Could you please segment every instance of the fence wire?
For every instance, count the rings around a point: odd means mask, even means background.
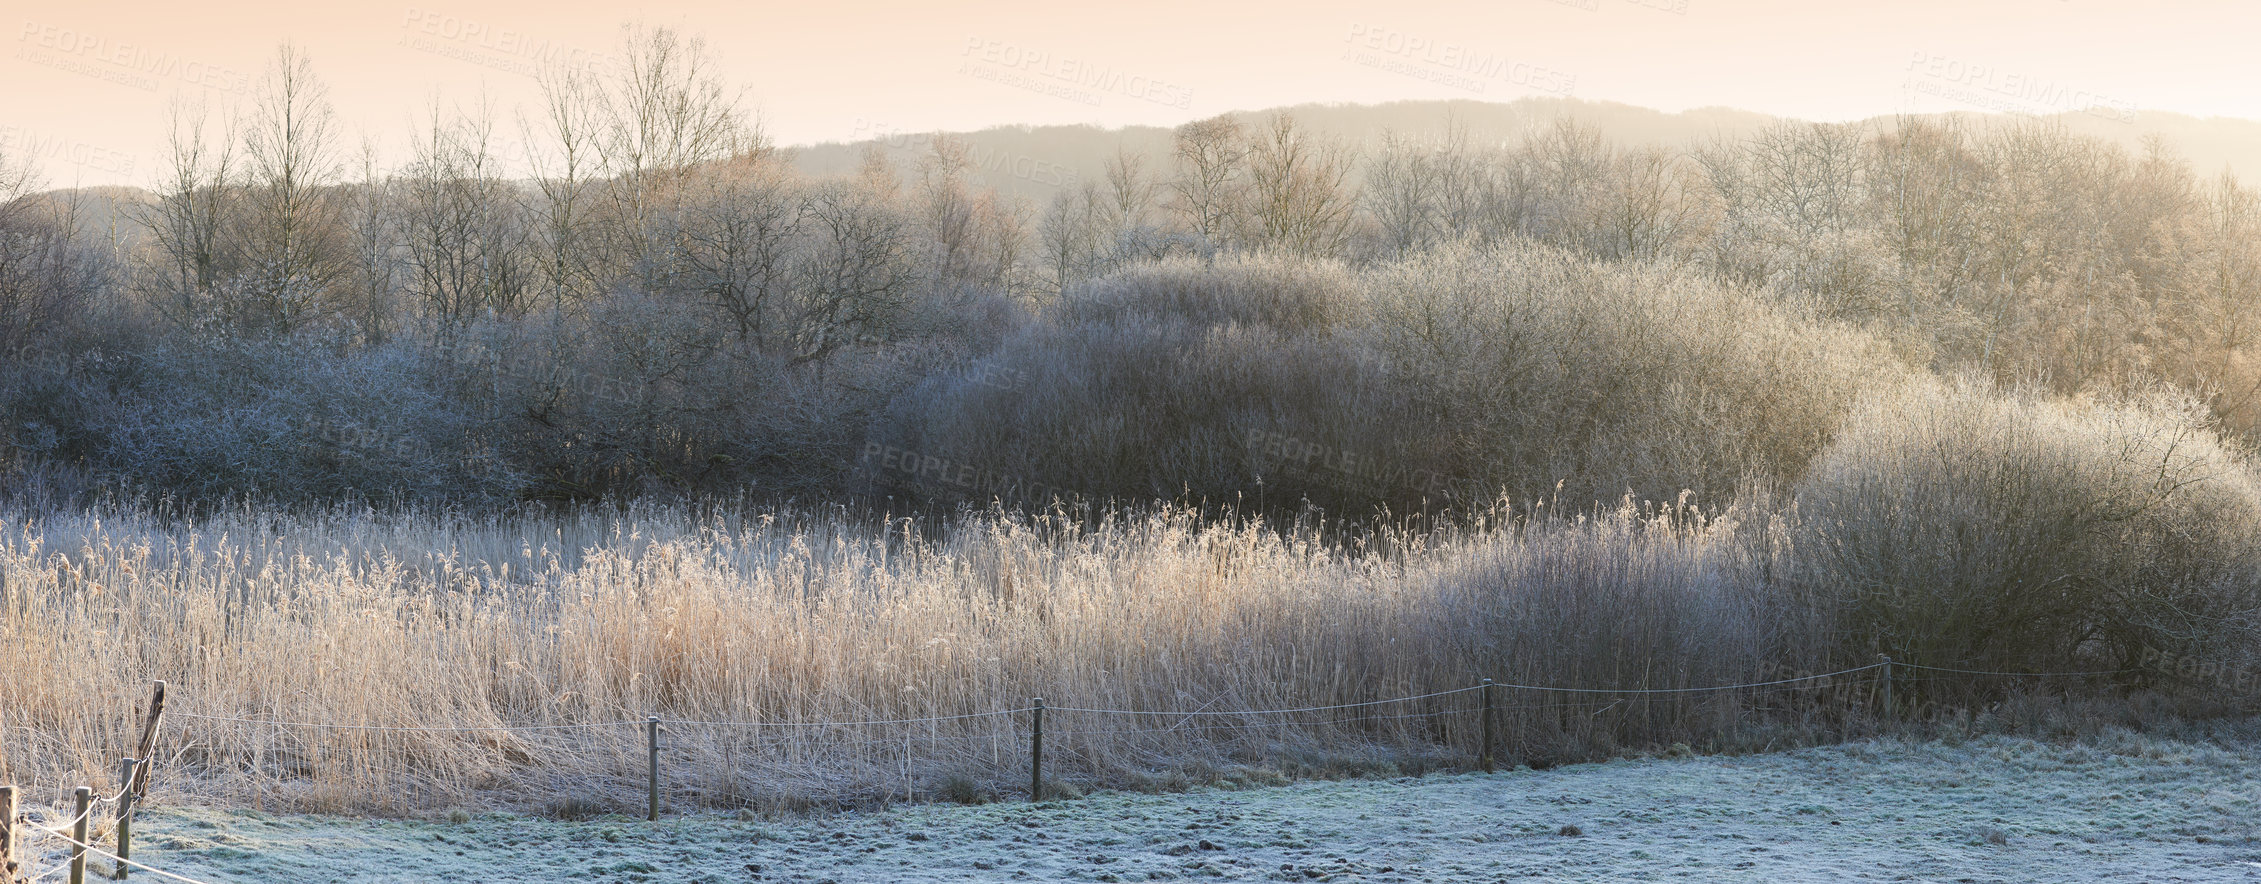
[[[1422,721],[1483,711],[1502,713],[1530,710],[1593,710],[1596,716],[1636,698],[1742,692],[1763,696],[1845,687],[1838,679],[1884,670],[1887,677],[1900,670],[1939,674],[1902,676],[1894,680],[1931,681],[1957,677],[2045,678],[2094,678],[2132,674],[2141,669],[2052,672],[2018,672],[1945,667],[1887,660],[1833,672],[1738,684],[1666,688],[1600,688],[1489,682],[1405,696],[1338,704],[1244,710],[1211,709],[1156,710],[1031,704],[991,711],[921,717],[856,720],[715,720],[656,718],[663,727],[783,731],[729,742],[725,747],[698,746],[696,755],[805,751],[811,743],[801,733],[942,724],[1005,718],[1042,711],[1056,715],[1175,719],[1176,723],[1158,727],[1083,727],[1049,732],[1049,738],[1157,737],[1244,733],[1300,727],[1336,727]],[[279,730],[426,734],[559,733],[648,727],[652,718],[563,724],[513,725],[381,725],[314,722],[166,710],[166,716]],[[1538,703],[1497,703],[1489,696],[1483,705],[1389,713],[1378,712],[1316,719],[1291,717],[1366,709],[1460,696],[1489,689],[1596,696],[1594,700]],[[1025,738],[1013,727],[1004,732],[906,733],[877,738],[837,739],[831,734],[814,735],[826,750],[909,747]],[[17,829],[56,838],[88,854],[188,884],[211,884],[117,856],[74,839],[66,832],[99,807],[123,800],[126,786],[115,796],[95,796],[87,811],[55,828],[24,822]],[[1077,746],[1066,743],[1052,750],[1067,758],[1084,758]],[[27,882],[42,882],[68,870],[62,866],[29,878]],[[389,768],[388,773],[412,779],[416,772]],[[57,739],[36,730],[18,726],[38,739]]]
[[[78,840],[63,832],[51,830],[35,825],[28,825],[22,828],[58,839],[72,846],[73,850],[82,850],[89,856],[106,859],[187,884],[213,884],[147,865],[137,861],[125,858]],[[51,870],[32,880],[40,880],[55,874],[56,870]],[[67,864],[59,870],[68,870]]]
[[[2058,672],[2015,672],[1965,669],[1892,661],[1882,661],[1842,670],[1759,682],[1671,688],[1581,687],[1496,682],[1476,684],[1419,694],[1339,704],[1244,710],[1197,709],[1183,710],[1153,710],[1055,705],[1043,706],[1046,712],[1166,718],[1240,717],[1293,715],[1374,707],[1454,696],[1495,688],[1505,690],[1620,696],[1703,694],[1796,686],[1871,672],[1888,667],[1973,676],[2012,677],[2100,677],[2135,673],[2141,669]],[[648,718],[566,724],[524,725],[377,725],[311,722],[219,715],[168,710],[168,714],[184,718],[289,729],[415,733],[550,732],[647,726]],[[663,725],[735,728],[800,728],[845,729],[942,723],[1012,716],[1033,712],[1038,707],[1026,705],[998,710],[923,717],[855,720],[711,720],[658,717]],[[1500,710],[1539,708],[1588,704],[1521,704],[1495,706]]]

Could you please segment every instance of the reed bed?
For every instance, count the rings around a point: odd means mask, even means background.
[[[827,514],[644,506],[574,515],[470,518],[436,512],[335,509],[289,514],[244,507],[197,519],[163,519],[126,506],[0,515],[0,779],[47,792],[102,779],[131,744],[148,679],[167,679],[173,695],[157,780],[161,791],[276,809],[408,813],[463,806],[628,810],[642,796],[644,716],[665,717],[671,806],[799,807],[907,799],[984,800],[1024,788],[1029,698],[1047,697],[1050,777],[1068,791],[1465,765],[1475,750],[1477,682],[1655,689],[1764,681],[1825,660],[1750,579],[1766,546],[1748,527],[1678,508],[1624,509],[1583,518],[1495,519],[1444,533],[1385,532],[1345,545],[1310,523],[1284,528],[1165,509],[1104,515],[965,513],[942,529]],[[1640,745],[1744,743],[1835,726],[1847,684],[1730,693],[1618,697],[1501,690],[1503,760],[1540,764]]]

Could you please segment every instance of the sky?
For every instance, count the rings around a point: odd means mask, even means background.
[[[1823,121],[1945,109],[2131,116],[2145,109],[2261,119],[2261,54],[2249,45],[2261,28],[2261,2],[2217,0],[1918,0],[1911,2],[1776,0],[1482,0],[1478,2],[1341,2],[1337,0],[1149,0],[1118,4],[1007,2],[587,2],[583,0],[419,0],[413,3],[247,0],[199,4],[165,0],[13,0],[0,23],[0,154],[33,160],[50,186],[154,183],[163,158],[168,106],[201,103],[218,113],[247,102],[282,42],[309,54],[355,147],[366,137],[397,159],[418,119],[435,106],[489,104],[506,120],[537,98],[535,72],[552,64],[603,70],[617,58],[625,24],[668,26],[703,39],[776,143],[797,144],[1018,124],[1171,125],[1220,113],[1306,103],[1570,96],[1674,111],[1717,105]]]

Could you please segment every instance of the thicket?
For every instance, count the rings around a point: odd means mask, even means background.
[[[1279,116],[1188,123],[1167,156],[1118,155],[1101,174],[1075,178],[1041,211],[968,185],[975,160],[964,143],[938,136],[917,169],[890,169],[877,153],[849,180],[800,180],[710,68],[705,47],[662,29],[631,38],[632,77],[556,76],[517,124],[531,137],[533,178],[504,178],[492,111],[435,106],[403,167],[347,156],[310,60],[285,48],[253,101],[218,126],[193,106],[180,109],[164,177],[150,194],[41,193],[29,166],[0,162],[0,465],[13,472],[56,465],[162,494],[480,503],[658,494],[807,500],[881,494],[918,504],[1076,496],[1250,501],[1282,513],[1313,504],[1341,513],[1482,505],[1501,494],[1580,507],[1691,494],[1721,506],[1745,480],[1794,481],[1868,388],[1926,374],[1981,377],[2033,395],[2084,396],[2172,386],[2239,445],[2256,431],[2255,297],[2261,290],[2261,202],[2233,178],[2199,179],[2159,146],[2140,156],[2031,123],[1972,125],[1915,117],[1881,129],[1785,123],[1750,138],[1678,153],[1616,144],[1568,119],[1501,146],[1396,134],[1362,157]],[[125,237],[99,238],[88,219],[103,199]]]

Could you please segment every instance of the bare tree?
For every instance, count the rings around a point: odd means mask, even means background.
[[[353,256],[352,302],[350,309],[365,341],[372,343],[383,341],[389,334],[395,311],[393,299],[399,285],[400,263],[396,250],[401,238],[390,181],[379,169],[377,147],[373,139],[364,139],[360,160],[360,180],[354,188],[346,220],[351,233]]]
[[[225,127],[215,136],[206,134],[207,109],[177,101],[168,107],[169,131],[167,162],[152,202],[135,210],[134,220],[146,229],[161,266],[141,276],[149,301],[182,325],[193,325],[209,315],[218,283],[236,272],[238,248],[235,138],[232,129]]]
[[[1698,201],[1691,191],[1679,157],[1652,146],[1618,152],[1595,214],[1591,250],[1600,257],[1611,260],[1650,260],[1669,253],[1695,225]]]
[[[669,28],[627,31],[621,76],[595,90],[602,98],[601,126],[592,142],[600,158],[611,198],[605,226],[610,253],[629,264],[625,269],[648,290],[655,289],[667,270],[662,264],[666,234],[655,221],[670,210],[666,203],[681,194],[686,178],[699,167],[765,145],[763,134],[742,117],[740,91],[724,85],[702,38],[685,39]]]
[[[351,254],[343,223],[343,202],[336,186],[341,169],[336,153],[335,119],[326,91],[305,53],[287,44],[279,49],[257,95],[244,136],[246,172],[244,231],[247,265],[223,298],[223,315],[232,326],[245,332],[287,334],[311,320],[332,288],[351,268]]]
[[[884,149],[875,143],[865,146],[859,158],[858,170],[854,178],[854,186],[881,205],[897,205],[901,197],[901,180],[888,158]]]
[[[1363,202],[1380,230],[1384,252],[1398,257],[1436,241],[1446,182],[1439,173],[1440,158],[1436,153],[1394,132],[1384,132],[1381,149],[1368,164]]]
[[[92,300],[105,281],[105,265],[77,240],[77,194],[59,201],[52,195],[38,193],[42,181],[28,160],[14,162],[0,154],[0,353],[10,352],[44,337],[51,329]]]
[[[908,301],[915,276],[910,224],[868,187],[848,182],[832,182],[817,186],[808,202],[808,246],[799,253],[792,302],[792,357],[795,362],[812,362],[865,336],[882,334],[891,327]]]
[[[2261,252],[2261,195],[2241,185],[2233,174],[2225,171],[2203,190],[2202,228],[2198,237],[2201,244],[2189,286],[2194,303],[2193,357],[2203,361],[2196,369],[2199,386],[2209,395],[2214,412],[2233,425],[2250,428],[2255,422],[2254,409],[2261,400],[2261,373],[2251,369],[2253,349],[2261,338]]]
[[[587,76],[569,67],[546,71],[541,80],[541,105],[537,118],[521,118],[520,125],[529,146],[548,140],[553,151],[531,153],[534,190],[530,214],[535,220],[538,279],[550,308],[561,313],[570,305],[583,305],[597,295],[600,260],[594,254],[599,244],[592,227],[594,181],[601,174],[602,158],[597,146],[602,97]]]
[[[1009,295],[1017,295],[1025,292],[1023,258],[1029,246],[1028,224],[1031,208],[1027,198],[991,192],[982,195],[977,204],[976,214],[981,246],[978,283],[989,291]]]
[[[1356,160],[1348,147],[1338,141],[1314,137],[1299,127],[1288,113],[1276,113],[1254,134],[1248,155],[1251,212],[1256,242],[1262,246],[1304,256],[1334,256],[1340,253],[1359,202],[1348,181]]]
[[[761,151],[732,158],[703,172],[681,207],[675,223],[676,287],[693,291],[729,319],[739,340],[763,352],[776,352],[796,345],[787,302],[795,281],[795,251],[801,247],[810,208],[775,151]]]
[[[1970,285],[1968,251],[1973,241],[1974,203],[1987,175],[1983,161],[1972,150],[1969,133],[1952,119],[1903,118],[1871,141],[1865,175],[1871,204],[1869,215],[1881,218],[1884,232],[1902,264],[1941,292],[1959,291]],[[1914,306],[1906,304],[1903,312],[1913,314]]]
[[[403,223],[410,271],[408,289],[431,318],[450,331],[487,312],[512,316],[529,306],[534,274],[525,262],[525,229],[517,213],[517,199],[492,154],[492,117],[482,109],[470,114],[458,112],[449,117],[435,106],[425,136],[418,141],[405,183]]]
[[[1026,206],[993,191],[977,192],[968,184],[968,174],[974,167],[973,151],[963,139],[938,135],[930,140],[930,151],[920,162],[914,211],[925,240],[926,267],[923,275],[936,292],[961,294],[978,289],[1000,292],[1013,292],[1026,242]]]
[[[1572,248],[1584,246],[1612,163],[1613,149],[1597,130],[1564,117],[1521,145],[1516,161],[1528,167],[1532,191],[1528,210],[1522,213],[1522,232],[1539,240]]]
[[[1209,242],[1222,245],[1233,238],[1245,198],[1247,147],[1240,124],[1228,115],[1180,125],[1175,133],[1174,157],[1175,173],[1168,185],[1174,198],[1171,207],[1191,232]]]
[[[1107,216],[1112,208],[1094,183],[1086,181],[1078,189],[1057,191],[1048,206],[1039,228],[1039,244],[1044,271],[1048,275],[1047,288],[1055,294],[1064,294],[1072,285],[1092,275],[1101,261],[1101,250],[1106,238]]]
[[[1721,276],[1748,284],[1764,284],[1786,275],[1810,275],[1812,266],[1837,264],[1868,200],[1863,169],[1866,164],[1862,129],[1854,126],[1780,123],[1740,142],[1712,144],[1694,154],[1717,204],[1718,222],[1703,257]],[[1814,288],[1811,281],[1791,283],[1793,288]]]
[[[963,139],[939,134],[929,139],[929,153],[920,160],[917,196],[918,213],[929,248],[929,277],[942,286],[963,283],[974,277],[978,234],[975,200],[964,179],[972,164],[970,147]]]
[[[1147,156],[1120,148],[1107,163],[1104,172],[1108,187],[1105,206],[1108,211],[1107,223],[1117,232],[1140,228],[1149,224],[1149,216],[1156,202],[1160,186],[1146,168]]]

